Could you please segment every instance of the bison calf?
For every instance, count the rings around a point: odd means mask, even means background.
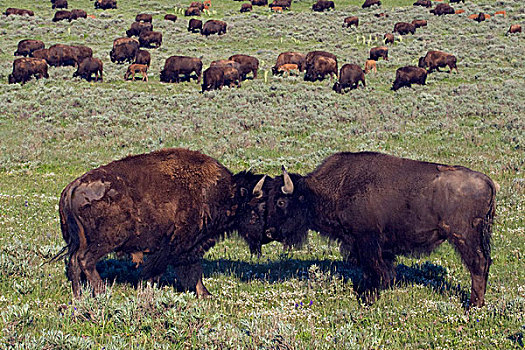
[[[366,74],[370,72],[370,71],[377,72],[376,61],[370,59],[365,62],[365,66],[364,73]]]
[[[148,66],[143,64],[133,64],[128,67],[127,71],[124,76],[124,80],[128,79],[131,74],[133,82],[135,79],[135,74],[138,73],[142,74],[143,79],[141,80],[148,82],[148,78],[147,74]]]
[[[353,25],[357,28],[358,28],[359,22],[359,18],[355,16],[349,16],[351,17],[346,17],[344,20],[343,27],[347,27],[348,28],[352,26]]]

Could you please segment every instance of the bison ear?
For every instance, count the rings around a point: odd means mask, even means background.
[[[288,195],[292,194],[294,190],[294,186],[292,181],[289,175],[285,169],[283,165],[282,167],[284,183],[284,186],[281,187],[282,192],[287,195]]]
[[[240,193],[241,197],[245,197],[247,195],[248,191],[246,188],[242,187],[240,189]]]
[[[260,198],[263,196],[263,192],[262,189],[265,179],[267,175],[264,175],[258,182],[254,188],[252,192],[253,196],[256,198]]]

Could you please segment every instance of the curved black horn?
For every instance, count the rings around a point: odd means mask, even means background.
[[[257,198],[261,198],[263,194],[262,188],[266,177],[268,175],[264,175],[258,182],[255,186],[252,192],[253,195]]]
[[[294,186],[292,181],[289,175],[285,169],[283,165],[282,167],[284,183],[284,186],[281,187],[282,192],[285,194],[292,194],[294,190]]]

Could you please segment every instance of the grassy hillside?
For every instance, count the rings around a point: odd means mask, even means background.
[[[465,14],[437,17],[405,0],[384,0],[382,9],[361,9],[362,0],[336,1],[336,11],[313,14],[310,1],[293,2],[291,11],[276,15],[256,6],[251,14],[238,13],[242,2],[212,0],[211,12],[201,17],[226,20],[229,33],[208,38],[186,32],[188,19],[177,12],[191,1],[119,1],[117,10],[94,10],[92,0],[70,0],[69,8],[81,8],[97,17],[53,24],[50,2],[0,0],[0,11],[10,7],[34,9],[35,18],[0,17],[0,348],[19,349],[232,349],[397,349],[486,349],[523,347],[525,327],[525,74],[523,34],[504,36],[511,23],[525,24],[525,14],[521,0],[469,0],[453,7],[466,10]],[[170,269],[159,287],[136,282],[137,274],[129,261],[112,256],[98,266],[109,285],[107,295],[73,300],[62,262],[42,264],[64,246],[58,222],[58,199],[63,188],[80,174],[126,155],[151,151],[165,147],[185,147],[207,153],[235,172],[248,168],[276,176],[284,163],[289,171],[307,173],[333,152],[372,150],[420,160],[463,165],[487,174],[502,186],[497,196],[497,220],[493,235],[493,260],[486,297],[487,307],[465,311],[464,305],[470,293],[470,275],[448,242],[428,257],[399,259],[398,284],[371,307],[361,306],[352,290],[353,280],[361,275],[359,269],[342,264],[337,247],[314,233],[304,249],[288,252],[276,243],[264,247],[261,258],[252,257],[244,243],[234,236],[218,245],[205,255],[205,283],[214,296],[211,300],[198,300],[191,294],[176,291],[176,277]],[[392,31],[395,22],[428,19],[428,26],[390,46],[389,61],[378,61],[378,73],[367,75],[367,86],[340,96],[331,90],[334,81],[304,82],[301,76],[272,77],[270,69],[280,52],[326,50],[337,54],[339,63],[364,64],[371,47],[380,45],[383,34]],[[87,44],[104,63],[104,82],[90,83],[73,77],[74,67],[49,68],[50,79],[7,85],[18,40],[42,39],[48,47],[56,43]],[[159,83],[159,73],[167,57],[178,54],[201,57],[205,65],[237,53],[255,55],[261,63],[258,79],[244,81],[241,88],[201,93],[196,81],[177,84]],[[109,57],[113,39],[123,36],[139,11],[154,14],[153,27],[164,34],[162,47],[151,50],[150,83],[122,81],[127,65],[112,64]],[[390,91],[396,68],[412,63],[433,48],[457,55],[459,73],[432,73],[426,85]],[[466,16],[483,11],[490,14],[506,9],[508,17],[497,16],[478,24]],[[360,28],[341,28],[344,17],[359,15]],[[162,19],[167,12],[180,16],[174,24]],[[374,17],[384,11],[389,17]]]

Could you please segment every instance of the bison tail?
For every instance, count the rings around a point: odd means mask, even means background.
[[[490,200],[488,210],[479,228],[481,235],[482,248],[484,255],[490,259],[491,249],[491,244],[492,228],[494,221],[495,211],[496,207],[495,200],[496,194],[500,186],[489,178],[487,182],[491,190]]]

